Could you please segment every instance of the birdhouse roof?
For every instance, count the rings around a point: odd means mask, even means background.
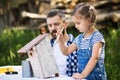
[[[24,54],[31,50],[31,49],[43,40],[48,34],[41,34],[43,35],[39,35],[31,41],[24,46],[16,52],[20,53],[18,54]]]

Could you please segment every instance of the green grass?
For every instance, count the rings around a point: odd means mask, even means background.
[[[6,29],[2,31],[0,31],[0,66],[9,65],[19,65],[21,64],[21,60],[25,59],[28,56],[23,57],[19,57],[21,56],[17,53],[17,49],[18,50],[34,38],[39,35],[39,30],[14,30]],[[100,30],[103,34],[106,42],[105,53],[105,63],[107,75],[108,80],[119,80],[120,78],[120,74],[119,76],[120,68],[119,70],[120,64],[119,65],[120,57],[120,49],[119,51],[120,47],[120,28],[114,29],[109,27],[109,28],[101,30]],[[74,28],[72,27],[68,29],[68,32],[74,34],[72,35],[76,36],[80,33]]]

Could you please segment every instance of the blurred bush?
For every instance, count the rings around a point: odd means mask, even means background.
[[[25,45],[39,34],[39,31],[37,30],[16,30],[6,29],[0,32],[0,66],[9,65],[19,65],[21,64],[21,60],[26,58],[28,56],[24,57],[20,57],[20,56],[17,52],[17,50],[24,46]]]

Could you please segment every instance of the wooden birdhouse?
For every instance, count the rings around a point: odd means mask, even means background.
[[[35,77],[46,78],[55,76],[59,76],[58,71],[58,70],[55,59],[53,55],[53,49],[50,44],[50,35],[48,34],[44,34],[40,35],[35,38],[30,42],[20,49],[19,48],[18,53],[22,55],[22,54],[26,54],[27,53],[32,69],[34,78]]]

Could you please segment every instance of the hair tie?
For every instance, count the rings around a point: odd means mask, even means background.
[[[95,7],[91,6],[90,5],[89,10],[93,10],[94,8]]]

